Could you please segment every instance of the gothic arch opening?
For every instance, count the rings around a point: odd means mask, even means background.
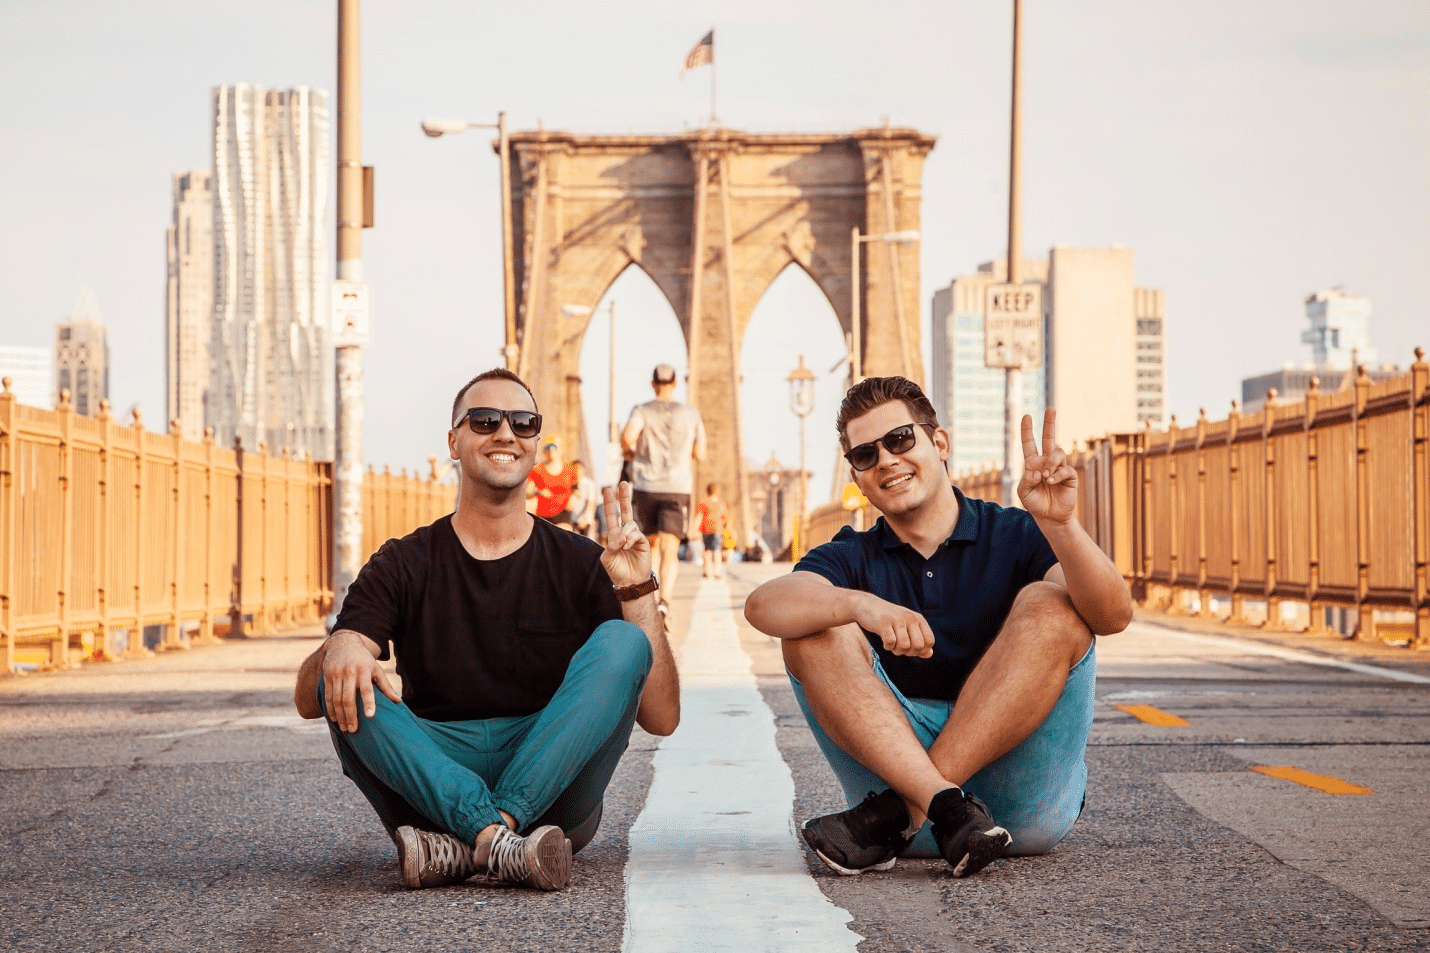
[[[816,376],[814,408],[805,420],[809,507],[829,500],[838,445],[833,423],[847,384],[846,346],[841,327],[826,295],[797,263],[791,262],[773,281],[753,311],[743,337],[740,356],[740,403],[745,412],[742,423],[749,473],[762,473],[773,454],[786,471],[799,471],[799,419],[790,409],[788,377],[803,355],[805,366]]]
[[[614,418],[617,428],[623,427],[633,406],[651,399],[650,374],[657,363],[669,363],[677,369],[677,400],[686,401],[685,382],[688,369],[688,350],[680,324],[664,293],[641,267],[632,263],[611,283],[590,315],[581,344],[580,362],[581,394],[585,420],[584,448],[568,454],[583,456],[593,477],[601,486],[612,482],[621,469],[618,451],[609,450],[611,411],[611,304],[616,311],[615,336]]]

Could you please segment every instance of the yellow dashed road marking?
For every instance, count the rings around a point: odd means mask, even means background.
[[[1290,766],[1252,766],[1251,770],[1269,776],[1287,780],[1331,794],[1356,795],[1374,793],[1372,789],[1353,784],[1334,777],[1312,773]]]
[[[1117,705],[1117,709],[1128,713],[1148,724],[1167,727],[1190,726],[1188,722],[1177,716],[1148,705]]]

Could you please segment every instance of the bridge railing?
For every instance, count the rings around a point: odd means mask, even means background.
[[[1430,368],[1420,348],[1410,372],[1375,383],[1362,372],[1350,387],[1330,394],[1313,389],[1300,400],[1271,404],[1263,411],[1212,421],[1203,414],[1194,426],[1107,436],[1072,451],[1068,460],[1081,476],[1077,518],[1123,573],[1140,602],[1170,611],[1213,615],[1217,595],[1229,620],[1281,626],[1286,604],[1300,604],[1308,629],[1430,645]],[[857,518],[833,502],[810,512],[807,543],[812,548],[848,524],[870,526],[878,513],[868,506]],[[953,482],[969,497],[997,500],[1001,489],[1001,472],[991,468],[954,477]],[[1329,608],[1348,621],[1328,625]]]
[[[0,632],[6,672],[20,664],[65,665],[77,658],[146,653],[145,629],[165,648],[229,632],[236,621],[252,632],[321,618],[331,605],[331,464],[185,441],[174,427],[168,435],[145,431],[138,416],[127,426],[114,421],[105,406],[95,419],[77,415],[66,402],[52,411],[18,404],[7,383],[0,397]],[[369,539],[401,534],[451,508],[452,487],[412,477],[383,474],[369,479],[363,489]]]

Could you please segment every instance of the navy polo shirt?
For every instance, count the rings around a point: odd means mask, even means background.
[[[970,672],[997,635],[1020,589],[1042,578],[1058,560],[1032,517],[1026,511],[966,497],[955,488],[961,514],[952,534],[928,559],[900,539],[880,516],[872,528],[861,533],[845,526],[831,541],[810,551],[794,569],[816,573],[839,587],[867,591],[888,602],[912,609],[923,615],[936,637],[933,655],[928,659],[895,655],[885,650],[879,637],[864,631],[893,684],[907,697],[954,701]]]

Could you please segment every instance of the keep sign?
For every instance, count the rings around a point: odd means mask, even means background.
[[[366,345],[370,342],[371,320],[371,300],[370,285],[365,281],[339,279],[333,282],[331,294],[332,344],[337,347]]]
[[[1043,321],[1042,286],[1037,284],[1000,284],[991,286],[986,290],[985,307],[985,366],[992,368],[1013,368],[1028,369],[1041,367],[1043,352]]]

